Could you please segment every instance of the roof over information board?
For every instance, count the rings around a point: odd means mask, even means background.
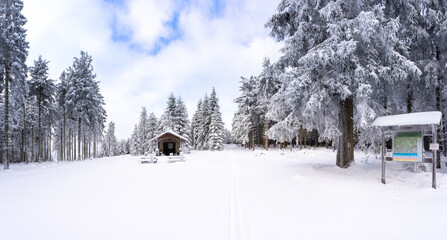
[[[407,126],[430,125],[439,125],[442,117],[442,113],[438,111],[433,111],[429,112],[423,112],[403,114],[386,116],[379,117],[370,125],[376,127],[393,127],[395,126],[400,127]]]

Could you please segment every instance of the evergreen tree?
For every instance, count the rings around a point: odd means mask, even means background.
[[[197,134],[203,130],[200,129],[204,126],[200,123],[203,121],[202,102],[202,101],[201,98],[198,102],[196,111],[193,116],[191,126],[191,132],[192,144],[197,151],[199,142],[198,139],[199,134]]]
[[[157,136],[159,134],[157,130],[158,125],[158,121],[154,113],[150,113],[148,118],[147,125],[147,132],[146,141],[144,144],[147,151],[146,153],[153,153],[157,147],[157,142],[154,141],[148,142]]]
[[[73,131],[73,135],[77,137],[77,157],[79,159],[87,157],[87,142],[91,139],[96,140],[97,134],[101,134],[105,122],[106,114],[103,107],[104,103],[103,97],[99,92],[98,82],[95,80],[96,76],[93,72],[92,57],[85,52],[81,51],[81,56],[78,58],[74,58],[73,66],[67,69],[67,75],[68,82],[67,87],[67,91],[65,95],[65,105],[68,119],[70,119],[70,125],[73,128],[68,130]],[[72,142],[76,142],[76,140],[73,136]],[[83,151],[81,153],[81,143],[83,143],[82,147]],[[76,148],[74,144],[72,148]],[[77,134],[74,131],[77,130]],[[76,155],[75,151],[73,155]]]
[[[298,110],[304,118],[312,119],[309,123],[315,128],[324,127],[318,132],[326,132],[327,128],[320,122],[331,122],[327,119],[339,119],[337,128],[339,132],[337,154],[337,165],[343,168],[349,167],[354,158],[354,126],[363,130],[376,115],[373,107],[374,103],[370,96],[378,82],[387,81],[386,75],[394,76],[394,81],[402,82],[408,79],[409,75],[417,77],[420,72],[416,66],[396,49],[400,46],[405,46],[397,35],[400,28],[399,22],[394,19],[386,19],[382,7],[382,1],[358,1],[340,0],[317,3],[312,1],[298,0],[292,1],[284,0],[279,4],[277,13],[272,16],[267,25],[271,29],[271,33],[278,41],[285,41],[284,54],[277,65],[282,72],[277,76],[290,79],[289,89],[278,94],[293,92],[300,97],[299,109],[290,112]],[[322,103],[336,103],[336,105],[328,105]]]
[[[138,149],[139,155],[144,155],[147,151],[148,153],[147,144],[147,140],[149,130],[148,129],[148,117],[147,112],[145,107],[143,107],[140,115],[140,119],[138,125],[138,130],[137,135],[138,133],[138,145],[139,143]]]
[[[27,70],[26,65],[26,59],[28,55],[28,43],[26,40],[26,30],[24,26],[27,21],[21,12],[23,9],[23,2],[20,0],[2,0],[0,4],[0,60],[2,81],[4,78],[4,83],[1,88],[4,93],[3,109],[4,117],[1,122],[4,122],[4,139],[2,149],[5,149],[4,169],[9,169],[10,155],[10,134],[16,129],[10,128],[10,111],[15,104],[15,111],[19,108],[24,109],[26,95],[25,91],[18,92],[15,90],[24,89]],[[11,112],[13,117],[15,112]]]
[[[115,135],[115,124],[113,121],[109,123],[108,128],[108,129],[104,138],[103,147],[104,145],[103,152],[104,150],[104,155],[108,157],[117,155],[117,141]]]
[[[140,154],[139,149],[139,144],[138,131],[138,127],[139,126],[135,125],[134,130],[132,133],[130,140],[130,154],[135,156]]]
[[[223,124],[220,111],[218,106],[217,104],[211,117],[211,121],[209,129],[209,135],[208,144],[210,148],[210,150],[214,151],[223,149],[224,137]]]
[[[241,77],[241,84],[240,88],[241,94],[235,101],[238,105],[238,110],[233,120],[233,136],[234,140],[240,143],[244,144],[248,143],[248,147],[254,150],[255,136],[255,126],[260,122],[261,118],[260,108],[258,108],[259,104],[258,94],[256,86],[257,78],[253,76],[249,78]]]
[[[187,110],[182,98],[179,96],[176,100],[176,107],[175,111],[176,111],[175,117],[176,115],[176,120],[174,124],[174,131],[183,137],[189,140],[191,139],[190,135],[191,127],[189,119]],[[188,147],[189,143],[185,143],[184,147]]]
[[[175,123],[177,122],[177,118],[176,113],[177,115],[176,106],[176,99],[172,92],[169,97],[167,102],[167,106],[162,116],[161,117],[159,127],[157,131],[161,133],[167,131],[173,131],[175,127]]]
[[[195,114],[193,116],[192,125],[192,129],[193,141],[195,149],[204,150],[208,149],[213,150],[222,150],[223,148],[224,131],[221,113],[216,92],[214,87],[211,94],[209,98],[206,94],[203,100],[199,100]]]
[[[38,150],[36,158],[40,162],[44,157],[43,143],[47,138],[51,138],[51,127],[50,127],[53,123],[55,109],[54,108],[54,96],[56,89],[54,82],[54,80],[48,79],[48,61],[44,60],[40,55],[38,59],[34,61],[34,67],[31,67],[30,70],[31,79],[29,81],[29,92],[30,96],[34,96],[37,100],[38,116],[38,133],[37,137],[38,141]],[[48,136],[44,138],[43,131],[48,132]],[[42,123],[46,126],[44,130],[42,128]]]

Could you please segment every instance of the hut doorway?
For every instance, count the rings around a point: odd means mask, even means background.
[[[167,156],[169,156],[171,153],[174,154],[176,153],[176,143],[174,142],[164,142],[163,145],[163,154]]]

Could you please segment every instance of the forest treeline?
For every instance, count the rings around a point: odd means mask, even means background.
[[[216,151],[223,150],[223,145],[230,142],[227,132],[224,128],[224,124],[222,120],[222,115],[220,111],[219,100],[214,87],[209,97],[206,93],[204,97],[198,101],[196,112],[193,114],[192,121],[189,120],[187,108],[181,96],[175,97],[173,93],[169,95],[164,112],[158,120],[154,112],[148,113],[146,108],[142,107],[139,120],[135,126],[131,137],[127,140],[116,141],[111,133],[106,134],[103,149],[111,149],[106,151],[106,156],[120,155],[124,154],[141,155],[145,155],[155,153],[157,146],[157,142],[152,140],[160,134],[168,131],[172,131],[177,134],[188,140],[183,146],[187,152],[190,148],[198,150],[209,150]]]
[[[48,61],[40,56],[34,61],[34,65],[27,66],[26,61],[28,56],[29,44],[26,39],[26,30],[24,26],[27,21],[22,14],[23,4],[21,0],[0,1],[0,80],[0,135],[0,162],[4,163],[4,168],[8,170],[10,162],[36,162],[53,160],[53,150],[57,155],[57,160],[69,160],[84,159],[98,156],[98,144],[102,137],[107,114],[103,108],[104,102],[93,70],[92,57],[82,50],[79,57],[74,57],[73,64],[61,73],[59,81],[49,78]]]

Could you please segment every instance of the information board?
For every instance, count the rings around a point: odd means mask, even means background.
[[[422,136],[421,132],[399,132],[395,134],[393,140],[393,161],[416,162],[422,162]]]

